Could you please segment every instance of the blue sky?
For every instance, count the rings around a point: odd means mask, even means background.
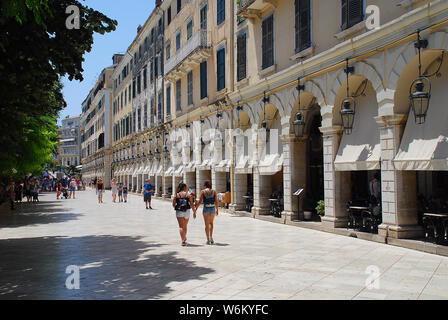
[[[84,55],[83,71],[84,81],[70,81],[64,78],[63,81],[64,86],[63,93],[68,106],[60,112],[60,119],[65,118],[67,115],[74,116],[81,114],[81,104],[95,83],[98,76],[104,67],[112,65],[112,57],[114,53],[124,53],[135,37],[137,33],[137,28],[139,24],[143,25],[153,10],[155,5],[155,0],[129,0],[125,1],[95,0],[87,0],[82,3],[103,13],[109,17],[118,21],[118,25],[116,31],[105,35],[96,34],[91,52]]]

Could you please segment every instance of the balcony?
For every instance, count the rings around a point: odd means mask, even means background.
[[[275,9],[277,6],[277,1],[273,0],[239,0],[239,2],[237,1],[238,6],[237,11],[237,15],[245,19],[260,19],[263,12],[269,10]]]
[[[191,38],[167,61],[165,63],[165,76],[168,81],[173,82],[186,75],[189,70],[199,65],[204,58],[208,58],[211,54],[211,48],[209,36],[209,32],[206,30],[199,30],[193,34]]]

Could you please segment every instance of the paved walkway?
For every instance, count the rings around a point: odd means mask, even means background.
[[[202,215],[190,222],[188,239],[192,246],[181,248],[176,221],[169,202],[154,200],[154,211],[146,211],[141,197],[130,195],[129,204],[112,203],[110,192],[106,192],[103,205],[97,204],[94,191],[78,192],[78,199],[55,201],[55,194],[43,194],[39,205],[24,204],[14,215],[0,214],[0,299],[219,299],[448,299],[448,258],[362,240],[243,217],[221,214],[216,218],[215,246],[206,246]],[[70,265],[80,266],[80,290],[66,289],[66,268]],[[379,281],[367,281],[376,277],[378,271]]]

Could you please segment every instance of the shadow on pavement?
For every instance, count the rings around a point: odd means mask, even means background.
[[[0,228],[14,228],[41,224],[60,223],[76,219],[82,214],[72,213],[70,209],[63,208],[62,203],[55,201],[46,201],[48,202],[30,203],[24,203],[16,204],[16,210],[9,212],[0,214]]]
[[[153,250],[162,246],[161,244],[144,242],[135,237],[101,236],[87,236],[74,238],[52,237],[0,240],[0,299],[154,299],[158,299],[171,292],[168,284],[173,281],[183,282],[200,278],[215,271],[210,268],[197,267],[194,262],[176,257],[176,252],[153,253]],[[71,275],[66,273],[66,268],[71,265],[80,266],[80,290],[68,290],[65,285],[67,277]]]

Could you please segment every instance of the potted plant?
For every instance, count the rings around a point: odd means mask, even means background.
[[[325,202],[324,200],[320,200],[320,202],[319,200],[315,209],[317,214],[322,217],[325,216]]]

